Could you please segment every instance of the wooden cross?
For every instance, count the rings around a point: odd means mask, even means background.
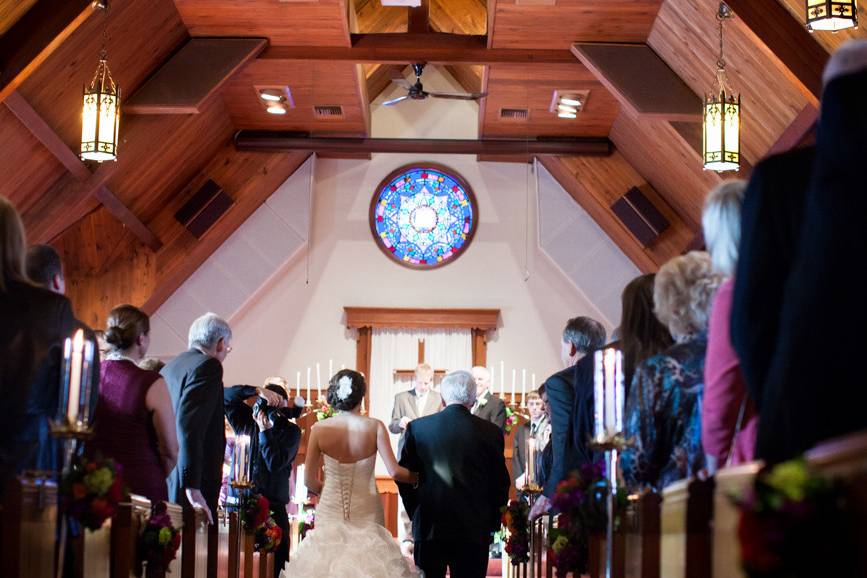
[[[411,369],[394,369],[393,376],[395,380],[411,380],[414,376],[415,372],[415,368]],[[425,343],[424,339],[418,339],[418,363],[419,365],[425,362]],[[446,374],[448,370],[442,369],[434,369],[434,385],[438,384]]]

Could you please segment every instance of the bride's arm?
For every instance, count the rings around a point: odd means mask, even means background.
[[[399,465],[394,455],[385,425],[380,421],[377,420],[377,448],[379,453],[383,460],[389,475],[396,481],[411,484],[417,483],[418,479],[418,474],[407,469]]]
[[[310,436],[308,443],[305,464],[305,471],[304,482],[309,492],[316,494],[317,496],[321,494],[323,484],[319,479],[319,472],[321,468],[321,453],[318,444],[317,428],[315,426],[311,428]]]

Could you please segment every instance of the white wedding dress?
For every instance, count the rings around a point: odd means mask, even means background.
[[[296,554],[284,567],[281,578],[416,578],[421,575],[403,556],[394,538],[384,526],[384,514],[376,486],[374,472],[376,454],[353,463],[342,463],[323,453],[325,478],[323,490],[316,509],[314,529],[308,532],[300,544]]]

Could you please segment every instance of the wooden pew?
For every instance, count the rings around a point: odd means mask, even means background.
[[[745,574],[740,567],[737,531],[740,515],[737,506],[733,504],[730,496],[740,494],[751,485],[754,477],[761,467],[759,462],[750,463],[721,470],[716,474],[716,487],[714,493],[714,510],[712,560],[712,570],[714,578],[745,578]]]
[[[205,513],[201,510],[197,510],[190,507],[183,507],[183,524],[181,553],[181,578],[205,578],[209,576],[208,569],[209,555],[209,528]],[[216,547],[214,547],[212,554],[216,562]],[[214,537],[217,538],[216,527],[214,527]],[[216,566],[213,573],[209,575],[216,576]]]
[[[129,502],[121,503],[118,512],[112,521],[110,536],[111,548],[110,573],[111,578],[128,578],[133,577],[136,564],[137,548],[139,536],[145,525],[151,513],[151,501],[141,496],[131,495]]]
[[[11,481],[7,486],[2,507],[2,518],[0,518],[0,574],[5,578],[50,578],[54,576],[55,553],[55,539],[58,515],[57,498],[57,487],[54,481],[40,477],[22,476]]]
[[[663,489],[660,525],[661,529],[660,544],[660,578],[706,578],[711,575],[711,552],[714,480],[682,480]]]
[[[93,531],[82,529],[81,534],[72,540],[73,552],[73,578],[111,578],[112,540],[113,528],[115,519],[108,519],[99,530]]]
[[[661,496],[655,492],[646,492],[640,495],[632,497],[626,511],[623,524],[624,538],[624,577],[629,578],[659,578],[660,572],[660,518]]]

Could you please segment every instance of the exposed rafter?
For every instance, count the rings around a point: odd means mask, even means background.
[[[776,142],[769,150],[767,154],[769,156],[787,151],[798,146],[808,139],[815,128],[818,120],[819,113],[818,109],[808,104],[796,117]]]
[[[15,89],[74,31],[93,13],[92,0],[40,0],[10,29],[0,37],[0,101],[4,100]]]
[[[282,46],[271,46],[263,52],[260,58],[265,59],[314,61],[325,60],[336,62],[399,64],[418,62],[438,64],[540,63],[570,63],[575,61],[574,56],[567,50],[503,49],[488,49],[485,36],[460,35],[430,32],[419,34],[353,34],[352,47]]]

